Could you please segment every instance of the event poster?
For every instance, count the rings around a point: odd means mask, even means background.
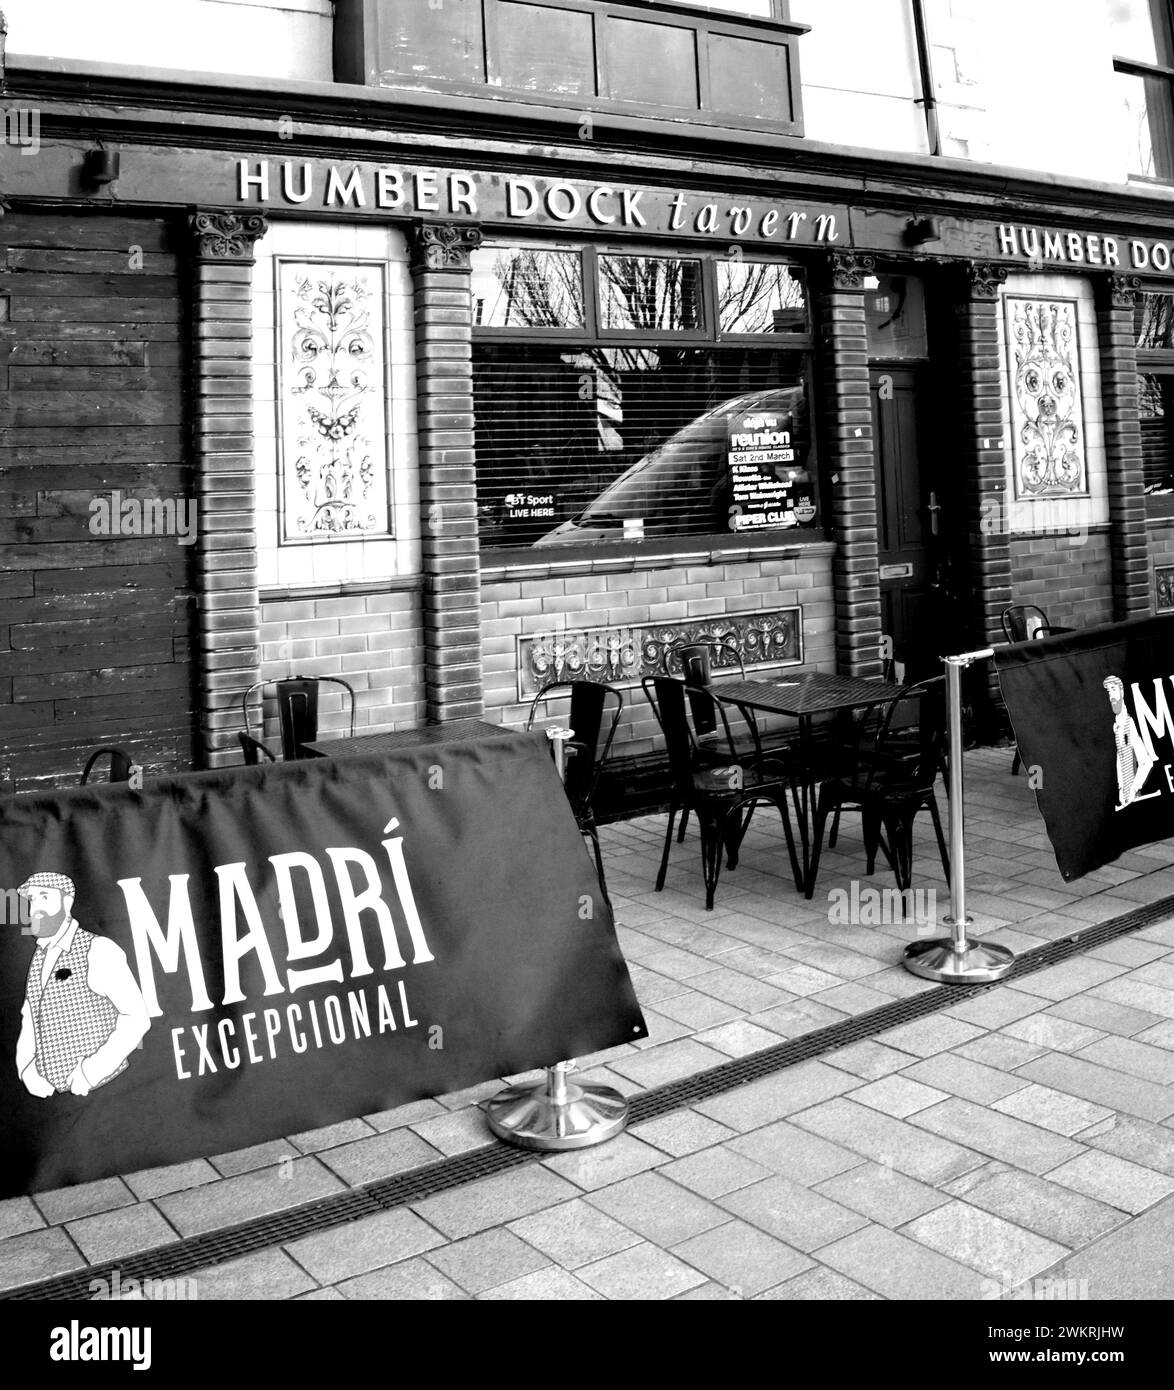
[[[647,1036],[606,902],[542,736],[508,734],[373,757],[318,759],[147,781],[140,791],[116,783],[0,800],[0,880],[7,912],[0,948],[0,1197],[215,1154],[580,1056]]]
[[[728,463],[731,492],[730,529],[736,531],[795,526],[812,522],[816,514],[813,492],[804,463],[798,458],[791,413],[758,409],[732,416],[728,428]]]
[[[1094,627],[995,649],[994,662],[1021,756],[1065,880],[1076,879],[1136,847],[1174,836],[1174,615]]]

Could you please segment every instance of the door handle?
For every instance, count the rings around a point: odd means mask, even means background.
[[[932,535],[938,536],[938,514],[942,509],[941,505],[936,502],[936,491],[931,491],[929,503],[926,509],[930,514],[930,527]]]

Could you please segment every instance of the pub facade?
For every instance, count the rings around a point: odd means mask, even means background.
[[[1174,200],[1154,169],[1096,177],[969,158],[935,103],[924,5],[889,6],[911,43],[883,108],[923,122],[914,135],[860,115],[856,141],[812,138],[804,108],[830,110],[828,50],[863,69],[868,34],[844,28],[830,51],[824,8],[766,0],[710,6],[598,0],[192,4],[214,58],[213,12],[259,27],[251,53],[231,45],[232,73],[183,72],[177,31],[128,64],[40,54],[31,8],[11,5],[3,92],[0,481],[0,791],[73,781],[90,748],[114,743],[152,772],[239,762],[244,693],[289,674],[340,677],[353,687],[360,733],[475,715],[518,728],[547,680],[600,679],[625,691],[619,774],[635,785],[657,739],[639,684],[681,640],[722,640],[752,672],[831,670],[863,676],[1000,640],[1005,606],[1037,602],[1054,623],[1080,627],[1174,607]],[[1083,36],[1085,65],[1128,77],[1107,29]],[[323,695],[323,729],[344,727],[348,702]],[[997,727],[995,692],[976,692],[977,711]]]

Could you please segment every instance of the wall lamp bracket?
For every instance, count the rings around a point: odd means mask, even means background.
[[[940,229],[937,219],[933,217],[913,217],[907,222],[903,232],[903,241],[906,246],[913,247],[940,240]]]

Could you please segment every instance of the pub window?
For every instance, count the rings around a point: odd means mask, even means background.
[[[800,268],[784,263],[703,256],[667,257],[585,248],[544,251],[521,245],[488,245],[474,253],[474,301],[500,305],[505,284],[540,269],[562,275],[558,294],[572,300],[564,272],[571,261],[581,270],[570,282],[583,287],[581,328],[550,314],[551,296],[536,289],[512,297],[509,315],[499,309],[475,317],[473,359],[479,524],[482,548],[493,550],[643,543],[702,535],[717,539],[761,533],[811,530],[819,521],[810,410],[810,336],[804,280]]]
[[[1129,174],[1134,177],[1163,181],[1174,181],[1174,16],[1170,0],[1109,0],[1114,47],[1114,67],[1124,114]]]
[[[1159,514],[1174,514],[1174,294],[1159,292],[1146,292],[1139,296],[1134,315],[1138,367],[1138,410],[1147,511]]]

